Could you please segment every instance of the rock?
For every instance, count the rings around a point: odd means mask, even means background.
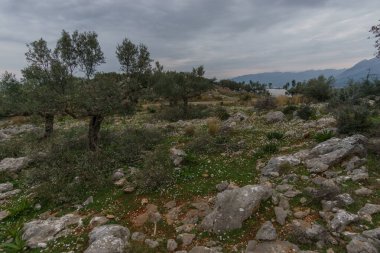
[[[295,209],[293,215],[294,217],[298,219],[302,219],[309,215],[310,213],[310,208],[307,208],[303,210],[299,209]]]
[[[8,199],[20,193],[21,191],[20,189],[16,189],[14,190],[2,193],[0,193],[0,200],[7,199]]]
[[[13,190],[13,184],[9,182],[5,183],[0,184],[0,193],[8,192],[9,191]]]
[[[194,234],[184,233],[183,234],[179,234],[177,237],[177,241],[178,240],[182,242],[182,246],[187,246],[191,244],[195,237],[195,235]]]
[[[186,156],[186,155],[185,151],[181,150],[182,149],[178,149],[174,147],[170,149],[171,158],[175,166],[180,166],[181,164],[184,160]]]
[[[22,239],[26,241],[27,245],[32,248],[36,248],[42,243],[46,243],[51,240],[55,239],[63,235],[68,226],[81,223],[81,217],[77,215],[73,214],[68,214],[59,218],[54,217],[43,220],[34,220],[24,224],[23,228],[23,232]]]
[[[93,196],[89,196],[91,197],[88,197],[82,205],[84,206],[88,206],[90,204],[94,202]]]
[[[380,213],[380,205],[373,204],[367,203],[368,204],[364,204],[366,205],[358,211],[358,214],[361,216],[369,215],[370,216],[377,213]]]
[[[241,228],[243,221],[250,217],[252,215],[253,211],[257,209],[262,201],[267,199],[272,195],[272,190],[270,187],[261,185],[248,185],[244,187],[232,190],[228,190],[217,194],[215,206],[212,212],[204,218],[201,225],[203,229],[218,233],[232,230],[237,228]]]
[[[135,190],[135,186],[131,184],[127,184],[124,188],[123,191],[126,193],[133,193]]]
[[[105,225],[94,228],[90,233],[89,236],[89,247],[83,253],[122,253],[125,251],[130,236],[130,232],[128,228],[118,225]]]
[[[369,178],[369,174],[366,172],[363,172],[355,174],[351,177],[352,181],[356,182],[359,181],[367,181]]]
[[[353,156],[347,163],[343,164],[342,164],[344,168],[348,171],[351,171],[360,167],[366,163],[366,159],[364,158],[362,158],[362,159],[357,156]]]
[[[291,233],[297,241],[298,242],[304,244],[309,244],[321,241],[321,242],[330,241],[330,238],[326,229],[321,225],[317,224],[313,224],[307,221],[301,220],[293,220],[290,229]]]
[[[224,181],[216,185],[216,188],[218,192],[221,192],[227,189],[229,185],[230,184],[226,181]]]
[[[267,123],[273,123],[280,122],[285,120],[285,114],[280,111],[275,111],[273,112],[268,112],[264,117]]]
[[[124,185],[126,182],[126,178],[122,178],[114,182],[114,185],[118,187],[120,187],[124,186]]]
[[[280,156],[273,158],[271,158],[266,166],[261,169],[261,174],[265,176],[269,176],[273,173],[279,173],[284,166],[295,166],[300,164],[301,162],[302,161],[298,158],[292,155],[287,155],[289,156]]]
[[[372,194],[373,192],[373,190],[363,187],[362,187],[359,189],[355,190],[355,194],[359,196],[367,196]]]
[[[185,224],[181,226],[180,226],[175,229],[177,233],[188,233],[192,231],[195,227],[195,224]]]
[[[89,223],[89,226],[92,228],[106,224],[109,220],[106,217],[102,216],[96,216],[92,218]]]
[[[305,162],[306,166],[311,173],[317,173],[324,172],[332,166],[337,164],[341,162],[345,159],[352,156],[356,155],[360,157],[366,155],[366,150],[365,146],[368,142],[365,136],[359,135],[355,135],[342,139],[336,138],[332,138],[326,141],[319,144],[315,147],[309,152],[308,158]]]
[[[30,158],[26,157],[21,157],[17,158],[4,158],[4,159],[0,161],[0,172],[4,172],[17,173],[19,172],[29,164],[30,160]]]
[[[344,194],[337,195],[335,198],[338,204],[338,206],[341,206],[342,207],[350,205],[354,203],[354,201],[351,196],[347,193],[342,193]]]
[[[246,250],[246,253],[295,253],[299,253],[300,251],[298,247],[298,246],[286,241],[275,241],[273,242],[265,242],[259,243],[251,249],[250,250]]]
[[[358,215],[352,214],[344,210],[340,209],[339,209],[337,213],[334,216],[330,223],[330,227],[333,231],[340,232],[344,231],[347,225],[358,220],[359,219]]]
[[[203,201],[198,201],[200,202],[195,202],[191,204],[191,206],[196,208],[198,211],[198,216],[200,217],[204,217],[210,213],[211,212],[211,208],[209,206],[207,202]]]
[[[258,231],[255,238],[256,240],[271,241],[276,240],[277,236],[276,230],[273,225],[270,221],[268,221],[264,223]]]
[[[213,253],[213,251],[209,248],[202,246],[197,246],[193,248],[188,252],[191,253]]]
[[[379,253],[378,249],[376,247],[372,242],[372,240],[367,240],[369,239],[362,236],[355,236],[346,247],[347,253]]]
[[[6,210],[4,211],[0,211],[0,221],[1,221],[7,218],[10,214],[10,212]]]
[[[289,203],[288,198],[287,198],[284,196],[280,196],[279,205],[279,207],[283,208],[284,210],[288,210],[290,208],[290,204]]]
[[[186,213],[184,218],[183,218],[181,222],[184,224],[196,224],[198,222],[199,218],[199,211],[195,209],[192,209],[190,210]]]
[[[181,211],[181,207],[175,207],[171,209],[170,209],[168,213],[166,214],[165,215],[166,222],[170,225],[174,224],[178,219],[178,217]]]
[[[146,235],[144,233],[140,232],[134,232],[133,234],[132,232],[131,240],[136,241],[142,242],[146,239]]]
[[[169,239],[167,242],[167,249],[170,253],[171,252],[176,250],[178,246],[177,242],[173,239]]]
[[[281,207],[275,207],[274,210],[275,210],[276,220],[280,225],[285,225],[286,219],[286,218],[288,215],[288,211],[285,210]]]
[[[112,176],[112,179],[114,182],[119,180],[125,177],[125,175],[123,169],[119,169],[117,170],[116,170]]]
[[[292,190],[294,188],[293,185],[285,184],[280,184],[282,185],[278,185],[276,188],[277,191],[280,192],[285,192],[289,190]]]
[[[297,190],[288,190],[288,191],[284,193],[284,196],[289,198],[293,198],[299,195],[300,193],[301,195],[301,192]]]
[[[159,246],[159,242],[155,240],[150,239],[146,239],[145,242],[146,245],[150,248],[155,248]]]

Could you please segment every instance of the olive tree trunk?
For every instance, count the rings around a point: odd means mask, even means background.
[[[98,115],[91,116],[91,117],[89,125],[88,139],[89,143],[89,147],[91,151],[96,151],[98,148],[99,131],[100,131],[102,120],[103,122],[103,116],[99,115]]]
[[[45,114],[45,127],[44,138],[48,138],[52,135],[54,127],[54,114]]]

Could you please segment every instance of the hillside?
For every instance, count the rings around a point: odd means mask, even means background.
[[[323,75],[327,77],[332,76],[336,78],[336,86],[340,87],[345,85],[350,81],[348,80],[360,81],[366,78],[369,72],[371,79],[375,79],[380,77],[380,60],[377,58],[373,58],[369,60],[363,60],[356,64],[352,67],[347,69],[336,69],[314,70],[310,70],[298,72],[269,72],[265,73],[251,74],[235,77],[230,79],[239,82],[248,82],[251,80],[255,82],[257,81],[261,83],[272,83],[274,87],[281,87],[288,82],[291,82],[292,80],[301,81],[307,80]]]

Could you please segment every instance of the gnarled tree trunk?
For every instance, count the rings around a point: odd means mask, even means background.
[[[54,114],[48,114],[50,113],[46,114],[45,115],[45,127],[44,138],[48,138],[52,135],[54,127]]]
[[[99,131],[100,131],[101,124],[103,120],[103,116],[99,115],[98,115],[91,116],[91,117],[89,125],[88,139],[89,141],[89,147],[91,151],[96,151],[98,148]]]

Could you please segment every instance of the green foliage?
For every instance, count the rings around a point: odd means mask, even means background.
[[[275,132],[270,132],[266,134],[266,137],[270,140],[276,139],[277,140],[282,140],[284,138],[284,134],[279,132],[277,132],[273,131]]]
[[[28,198],[26,197],[22,197],[13,202],[8,208],[8,212],[9,210],[10,214],[7,219],[16,219],[26,215],[33,212],[33,208],[32,204]]]
[[[0,245],[0,249],[1,249],[8,253],[20,253],[27,252],[26,245],[27,247],[26,243],[22,238],[22,227],[21,225],[15,226],[11,225],[13,226],[7,229],[9,230],[4,232],[8,234],[9,234],[12,239],[12,242],[6,243],[1,243]]]
[[[221,80],[216,84],[219,86],[223,87],[228,88],[233,91],[244,91],[256,94],[268,94],[267,89],[266,91],[267,86],[266,84],[262,84],[259,82],[255,82],[251,81],[247,84],[243,82],[236,82],[232,80]]]
[[[339,133],[348,134],[364,132],[368,131],[372,124],[370,117],[370,111],[364,106],[341,106],[337,112],[337,125]]]
[[[147,155],[147,158],[142,169],[140,169],[136,177],[136,181],[138,186],[138,190],[140,193],[149,192],[161,189],[173,183],[174,181],[174,170],[172,162],[171,162],[168,150],[164,147],[159,146],[156,150]]]
[[[25,105],[23,102],[23,98],[25,98],[25,93],[24,86],[21,82],[17,80],[15,75],[6,71],[1,77],[0,82],[0,116],[21,115],[28,111]]]
[[[188,120],[193,119],[206,118],[212,116],[211,111],[207,106],[201,105],[190,105],[187,109],[187,113],[184,113],[184,112],[183,108],[178,106],[170,107],[165,107],[155,114],[154,117],[160,120],[164,120],[172,122],[175,122],[181,120]]]
[[[224,107],[220,106],[219,106],[214,109],[213,115],[221,120],[227,120],[230,116],[230,115]]]
[[[297,112],[297,116],[304,120],[308,120],[314,118],[315,116],[315,110],[311,107],[307,105],[303,105],[305,106],[301,106],[301,107]]]
[[[311,99],[319,102],[323,102],[326,101],[331,98],[332,94],[332,85],[335,81],[333,77],[327,78],[323,76],[319,76],[318,78],[314,78],[302,83],[300,82],[296,83],[295,81],[292,82],[292,86],[288,91],[288,93],[292,95],[299,94],[305,95],[307,97]]]
[[[323,142],[329,139],[330,139],[335,136],[334,132],[330,130],[323,130],[323,131],[315,133],[313,136],[314,140],[319,143]]]
[[[88,151],[85,139],[76,137],[82,134],[83,128],[80,133],[78,130],[72,130],[63,136],[55,137],[54,144],[48,155],[39,161],[37,166],[32,167],[28,174],[28,184],[38,186],[35,188],[36,198],[43,205],[48,205],[53,204],[58,205],[80,203],[85,200],[88,196],[93,195],[106,188],[112,187],[112,183],[110,177],[116,168],[123,167],[140,163],[144,158],[141,152],[152,150],[156,144],[163,139],[161,131],[142,129],[128,129],[122,132],[117,132],[111,133],[103,132],[103,137],[100,143],[101,148],[96,152],[92,152]]]
[[[274,143],[270,143],[265,145],[259,150],[264,154],[273,154],[277,152],[279,150],[278,145],[279,144]]]
[[[285,115],[292,115],[293,113],[293,112],[297,111],[298,107],[295,105],[289,105],[285,107],[282,111]]]

